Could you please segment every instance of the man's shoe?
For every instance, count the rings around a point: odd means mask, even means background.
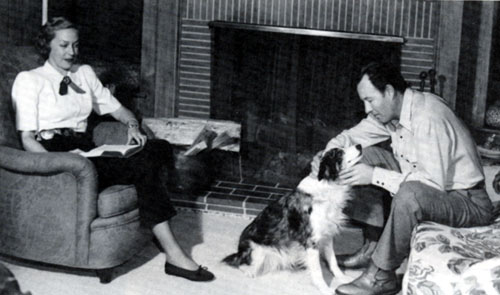
[[[379,268],[372,262],[359,278],[348,284],[340,285],[336,290],[336,295],[356,295],[360,294],[367,295],[393,295],[399,292],[401,288],[395,272],[383,270]]]
[[[196,270],[192,271],[181,268],[167,262],[165,264],[165,273],[167,274],[176,276],[184,278],[193,281],[211,281],[214,279],[214,275],[209,271],[208,271],[206,267],[201,266]]]
[[[376,247],[377,242],[369,240],[367,240],[361,248],[354,254],[342,260],[339,260],[339,265],[349,268],[358,268],[367,267],[371,261],[371,257]]]

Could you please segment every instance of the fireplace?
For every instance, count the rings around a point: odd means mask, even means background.
[[[365,116],[363,106],[356,93],[356,85],[361,67],[373,61],[387,60],[399,65],[402,37],[362,34],[232,23],[228,22],[210,22],[212,45],[212,75],[210,118],[236,121],[242,123],[241,153],[243,177],[260,182],[278,182],[293,185],[302,177],[313,154],[323,148],[328,140],[346,128],[352,126]]]

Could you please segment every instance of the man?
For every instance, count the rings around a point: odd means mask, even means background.
[[[335,292],[339,295],[362,294],[396,294],[401,289],[395,271],[409,254],[411,234],[414,226],[423,221],[432,221],[456,227],[468,227],[488,224],[492,214],[492,205],[484,187],[484,175],[474,141],[466,127],[440,97],[432,94],[415,91],[408,87],[399,70],[389,64],[373,63],[364,68],[356,90],[364,105],[367,117],[355,126],[342,132],[327,144],[325,151],[335,147],[344,147],[359,143],[364,147],[370,147],[390,138],[393,155],[398,165],[387,163],[386,168],[375,167],[366,163],[361,163],[341,171],[339,178],[342,183],[355,186],[374,185],[387,190],[392,197],[391,209],[378,242],[374,248],[369,265],[360,277],[350,283],[339,286]],[[374,151],[380,153],[377,148],[367,148],[365,155],[368,159]],[[317,157],[312,164],[313,174],[317,171]],[[356,197],[362,200],[365,196],[359,195]]]

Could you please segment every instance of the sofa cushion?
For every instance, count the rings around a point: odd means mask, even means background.
[[[403,282],[403,294],[423,295],[428,294],[459,294],[463,295],[469,293],[463,293],[463,280],[474,280],[469,271],[473,266],[482,264],[486,266],[491,264],[484,262],[494,259],[498,262],[500,254],[500,219],[497,219],[492,225],[468,228],[455,228],[431,222],[424,222],[415,227],[412,238],[410,254],[406,271]],[[481,276],[485,277],[485,274],[498,271],[498,263],[493,262],[493,269],[485,269],[481,266],[482,272]],[[497,294],[495,293],[476,293],[480,294]],[[475,286],[479,290],[482,286]]]
[[[137,196],[135,187],[132,185],[115,185],[109,187],[104,190],[99,194],[98,203],[98,211],[99,217],[107,218],[123,214],[131,211],[137,208]]]
[[[460,279],[455,288],[455,295],[472,295],[481,294],[496,295],[500,294],[500,257],[495,257],[497,258],[488,259],[473,265],[462,274]]]

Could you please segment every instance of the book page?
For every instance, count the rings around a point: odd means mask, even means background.
[[[139,145],[110,145],[106,144],[95,148],[87,152],[80,153],[81,156],[88,157],[111,156],[121,157],[131,155],[133,151],[134,153],[143,147]]]

